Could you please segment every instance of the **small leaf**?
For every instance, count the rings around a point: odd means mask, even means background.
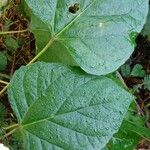
[[[130,103],[133,98],[129,93],[119,86],[112,80],[107,77],[92,76],[84,73],[80,69],[68,67],[60,64],[36,63],[29,66],[23,67],[14,74],[8,89],[9,100],[19,122],[20,130],[23,135],[25,150],[41,150],[39,149],[48,150],[46,149],[53,150],[67,149],[78,150],[87,149],[91,150],[100,149],[104,147],[113,135],[113,134],[117,132],[119,128]]]
[[[148,10],[148,0],[102,0],[68,0],[36,0],[25,0],[30,10],[31,22],[31,31],[35,34],[37,49],[38,47],[37,53],[41,51],[49,41],[49,47],[47,51],[42,55],[40,59],[44,61],[57,62],[62,62],[66,64],[74,65],[78,65],[85,71],[91,74],[102,75],[107,74],[114,71],[120,67],[129,57],[132,53],[134,49],[135,40],[137,35],[142,29],[145,23]]]
[[[5,114],[6,116],[6,111],[5,107],[1,102],[0,105],[0,124],[2,124],[4,120]]]
[[[5,45],[8,50],[12,53],[16,53],[15,52],[19,47],[18,43],[15,39],[11,37],[7,37],[6,39],[5,37]]]
[[[131,76],[136,77],[143,77],[147,74],[146,73],[143,69],[143,66],[139,64],[136,64],[132,70],[131,75]]]
[[[2,71],[6,69],[7,65],[7,58],[4,53],[0,52],[0,71]]]
[[[148,89],[150,92],[150,75],[148,75],[144,77],[144,82],[143,85],[144,83],[144,88]]]
[[[129,64],[124,64],[126,65],[121,66],[121,74],[125,77],[129,77],[131,72],[131,69]]]

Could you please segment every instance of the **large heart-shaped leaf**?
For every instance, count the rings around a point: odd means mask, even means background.
[[[12,79],[8,90],[9,100],[19,122],[21,131],[23,135],[25,149],[28,150],[58,150],[62,149],[67,150],[98,150],[103,148],[120,126],[129,105],[133,97],[112,80],[106,77],[100,77],[88,75],[83,72],[79,69],[67,67],[59,64],[37,63],[29,66],[23,67],[16,72]]]
[[[145,24],[143,29],[141,33],[143,36],[147,36],[149,40],[150,38],[150,5],[149,8],[149,12],[147,18],[146,24]]]
[[[145,22],[148,11],[148,0],[81,0],[25,0],[28,6],[31,11],[31,31],[35,34],[38,52],[49,42],[48,46],[49,48],[41,58],[43,61],[61,62],[73,65],[77,64],[84,70],[89,73],[94,74],[100,75],[109,73],[114,71],[126,61],[132,53],[134,49],[134,42],[136,36],[141,30]]]

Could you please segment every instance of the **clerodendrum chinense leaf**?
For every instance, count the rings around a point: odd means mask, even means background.
[[[143,36],[147,36],[149,40],[150,38],[150,6],[149,8],[149,12],[147,18],[146,24],[145,24],[143,29],[141,33]]]
[[[93,76],[86,74],[77,68],[73,68],[58,64],[36,63],[35,64],[21,68],[15,73],[12,79],[8,90],[9,100],[19,122],[24,142],[25,150],[62,150],[60,149],[69,150],[99,150],[104,147],[111,138],[118,130],[121,124],[125,114],[133,97],[127,92],[119,86],[112,80],[106,77]]]
[[[45,52],[41,58],[41,60],[55,62],[61,62],[73,65],[77,64],[84,70],[89,73],[93,74],[100,75],[106,74],[114,71],[126,61],[132,53],[134,49],[134,45],[136,36],[142,29],[145,22],[148,11],[148,0],[26,0],[27,5],[31,11],[31,30],[35,35],[38,52],[49,42],[49,49]],[[76,13],[70,13],[69,8],[76,9]]]
[[[149,133],[147,131],[149,130],[145,127],[145,119],[137,114],[136,115],[137,108],[135,107],[137,107],[135,102],[134,101],[128,110],[128,111],[121,126],[118,131],[109,142],[107,145],[106,150],[132,150],[136,149],[137,145],[142,138],[145,137],[145,134],[142,134],[145,132],[147,132],[147,136]],[[141,129],[143,129],[143,130],[141,133]],[[137,131],[138,128],[138,133]]]

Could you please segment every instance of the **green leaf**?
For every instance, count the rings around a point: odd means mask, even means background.
[[[2,71],[6,69],[7,65],[7,58],[4,53],[0,52],[0,71]]]
[[[141,139],[141,137],[135,133],[131,131],[128,130],[122,131],[121,128],[115,137],[113,137],[107,146],[107,149],[110,150],[134,150]]]
[[[146,137],[144,138],[150,139],[150,130],[145,126],[146,122],[146,117],[143,117],[135,113],[135,111],[134,107],[135,107],[133,104],[132,108],[131,106],[124,120],[122,125],[122,129],[130,131],[135,133],[141,137]]]
[[[139,64],[136,64],[132,70],[131,75],[131,76],[136,77],[143,77],[147,74],[146,73],[143,69],[143,66]]]
[[[121,66],[120,70],[121,68],[121,74],[125,77],[129,77],[131,72],[131,69],[129,64],[124,64],[126,65]]]
[[[0,3],[0,10],[5,6],[7,5],[8,1],[9,0],[1,0]]]
[[[15,53],[15,52],[19,47],[18,43],[15,39],[11,37],[7,37],[6,39],[5,37],[5,44],[7,48],[11,53]]]
[[[145,118],[142,117],[137,114],[136,113],[136,104],[134,103],[133,102],[129,109],[123,122],[119,130],[113,137],[107,145],[106,149],[107,148],[109,150],[120,150],[118,149],[125,150],[131,150],[135,149],[137,145],[142,138],[142,133],[140,133],[140,131],[137,133],[135,128],[135,131],[133,127],[131,131],[130,128],[128,124],[134,124],[141,127],[144,127],[145,123]],[[148,130],[146,128],[146,127],[144,129]],[[134,127],[136,128],[136,126]]]
[[[6,115],[6,111],[5,107],[1,102],[0,104],[0,125],[3,123],[5,115]]]
[[[134,103],[133,102],[129,109],[125,118],[119,130],[110,141],[107,145],[106,149],[107,148],[109,150],[131,150],[135,149],[140,140],[144,137],[145,137],[145,130],[147,133],[146,135],[148,135],[150,134],[148,130],[150,130],[145,127],[145,118],[140,116],[141,115],[136,114],[136,104]]]
[[[24,142],[25,150],[51,150],[53,149],[58,150],[62,149],[81,150],[94,150],[103,148],[107,143],[120,126],[126,112],[133,97],[129,93],[119,86],[112,80],[107,77],[92,76],[84,73],[83,71],[78,68],[73,68],[58,64],[36,63],[29,66],[21,67],[14,75],[9,86],[8,91],[9,100],[19,122],[20,130],[22,133]]]
[[[61,62],[72,65],[78,65],[85,71],[92,74],[100,75],[107,74],[114,71],[123,64],[126,63],[125,62],[133,52],[134,48],[135,39],[137,35],[141,30],[145,22],[148,11],[148,0],[82,0],[38,0],[39,1],[31,0],[26,0],[27,5],[30,9],[31,21],[31,31],[35,34],[37,49],[37,54],[49,42],[47,51],[43,55],[40,59],[45,61],[56,62]],[[75,9],[75,13],[68,10]]]
[[[148,75],[144,77],[144,83],[143,81],[144,87],[144,88],[148,89],[150,92],[150,75]]]
[[[150,10],[147,17],[147,19],[146,24],[145,24],[143,29],[141,33],[143,36],[148,36],[149,40],[150,38]]]

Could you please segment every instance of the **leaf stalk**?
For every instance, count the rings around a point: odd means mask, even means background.
[[[5,84],[5,85],[10,84],[6,81],[0,80],[0,83]]]
[[[19,33],[23,33],[28,31],[28,29],[23,30],[13,31],[4,31],[0,32],[0,35],[12,34]]]

